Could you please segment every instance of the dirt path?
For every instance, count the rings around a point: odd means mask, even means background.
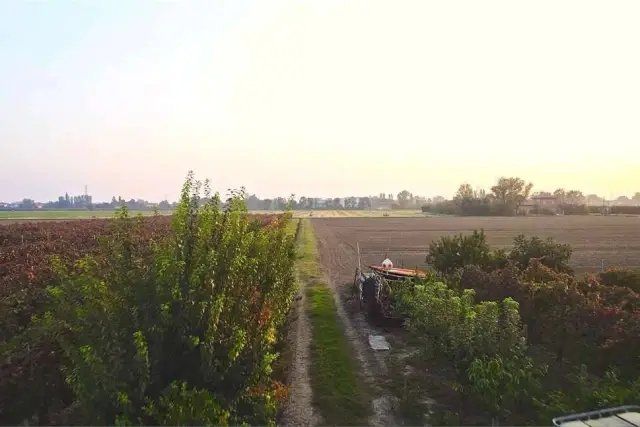
[[[347,243],[339,241],[333,233],[325,227],[323,221],[312,221],[317,241],[321,266],[333,295],[336,305],[338,315],[345,326],[345,335],[353,347],[360,369],[360,373],[374,394],[373,399],[373,415],[370,420],[370,426],[382,426],[397,425],[392,414],[391,395],[385,392],[383,384],[387,381],[387,367],[386,354],[382,352],[375,352],[368,346],[368,334],[373,333],[380,333],[368,325],[362,313],[355,313],[350,316],[347,312],[344,301],[348,298],[349,288],[346,284],[352,282],[357,259],[355,248]]]

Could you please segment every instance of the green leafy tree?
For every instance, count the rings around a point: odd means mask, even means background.
[[[344,203],[345,210],[346,209],[356,209],[357,207],[357,199],[354,197],[353,196],[345,198]]]
[[[445,274],[449,274],[468,265],[489,266],[491,258],[491,249],[486,240],[486,237],[483,230],[479,231],[475,230],[471,235],[465,235],[461,233],[453,236],[443,236],[438,240],[430,243],[427,253],[426,262],[438,271]]]
[[[292,193],[287,200],[286,206],[285,210],[289,211],[290,210],[294,210],[298,208],[297,203],[295,196],[296,195]]]
[[[582,192],[577,190],[571,190],[565,193],[565,203],[571,204],[574,205],[579,205],[584,204],[586,199],[585,198]]]
[[[572,249],[570,245],[557,243],[551,238],[544,240],[535,236],[528,239],[523,234],[514,237],[514,245],[509,254],[509,259],[515,263],[521,269],[528,267],[531,260],[536,259],[545,266],[558,272],[571,274],[573,271],[569,264],[572,253]]]
[[[496,185],[494,185],[491,189],[496,201],[506,206],[515,211],[529,196],[534,184],[530,183],[526,183],[523,179],[516,177],[501,177]]]
[[[478,358],[473,360],[467,372],[469,382],[467,391],[478,396],[485,405],[487,410],[492,416],[492,425],[498,425],[500,419],[510,414],[513,409],[520,402],[530,397],[531,394],[536,394],[540,389],[540,380],[547,372],[547,366],[535,366],[532,359],[519,352],[508,356],[497,355],[492,357]]]
[[[308,199],[305,197],[303,196],[299,198],[298,205],[300,208],[301,209],[308,209]]]
[[[454,197],[454,201],[460,203],[474,199],[475,199],[475,195],[474,191],[472,187],[469,183],[462,183],[459,187]]]
[[[397,197],[398,203],[402,208],[406,208],[410,205],[413,198],[413,194],[406,190],[403,190],[397,194]]]
[[[49,310],[35,324],[60,346],[65,356],[62,367],[74,395],[75,407],[72,422],[82,424],[123,425],[176,424],[183,425],[274,424],[278,389],[271,378],[271,366],[277,356],[274,346],[296,292],[294,276],[295,242],[288,230],[289,214],[266,226],[247,215],[244,191],[231,191],[222,211],[219,196],[209,197],[209,183],[204,183],[206,204],[201,205],[201,184],[190,174],[183,188],[181,200],[173,218],[173,233],[165,241],[151,242],[139,238],[142,218],[129,218],[126,206],[120,210],[116,224],[119,229],[112,240],[106,241],[102,258],[82,258],[71,270],[58,264],[58,282],[49,288]]]

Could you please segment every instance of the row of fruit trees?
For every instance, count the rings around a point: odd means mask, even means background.
[[[446,237],[431,244],[427,260],[436,269],[420,284],[406,283],[392,288],[388,297],[397,315],[404,316],[412,341],[420,351],[411,363],[427,374],[420,385],[429,395],[437,382],[448,389],[435,413],[443,415],[436,424],[468,424],[473,422],[518,425],[548,425],[553,417],[569,413],[640,402],[640,294],[640,273],[626,270],[611,270],[595,276],[575,277],[567,265],[572,252],[568,246],[535,238],[517,237],[510,252],[491,250],[482,231],[465,236]]]
[[[242,194],[233,194],[220,209],[218,195],[211,198],[205,182],[204,197],[210,201],[201,204],[201,184],[188,175],[177,210],[172,218],[160,216],[151,218],[131,217],[123,207],[117,219],[10,225],[0,227],[0,391],[0,424],[115,425],[201,425],[274,424],[279,401],[285,397],[283,387],[272,374],[279,339],[296,290],[294,277],[295,243],[289,224],[290,215],[252,217],[245,211]]]

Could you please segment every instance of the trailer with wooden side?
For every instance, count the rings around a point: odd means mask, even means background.
[[[390,311],[389,302],[385,297],[389,292],[394,283],[401,281],[418,279],[423,279],[427,277],[427,273],[418,269],[411,269],[394,267],[392,262],[387,258],[379,265],[367,265],[369,273],[364,273],[362,269],[359,244],[357,244],[358,258],[358,265],[355,270],[354,281],[354,287],[357,291],[359,298],[361,309],[365,310],[371,320],[378,321],[382,321],[388,325],[401,325],[404,320],[394,317]]]

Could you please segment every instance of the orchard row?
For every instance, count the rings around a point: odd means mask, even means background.
[[[223,204],[215,197],[200,198],[200,184],[190,176],[184,187],[181,201],[173,217],[130,217],[124,208],[114,220],[88,220],[14,224],[0,227],[0,396],[0,424],[99,425],[176,425],[273,424],[278,406],[287,393],[280,383],[272,379],[272,366],[279,355],[274,351],[296,290],[294,277],[295,243],[290,224],[290,215],[250,216],[237,196]]]

